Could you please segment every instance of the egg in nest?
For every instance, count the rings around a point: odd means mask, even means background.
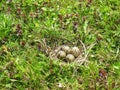
[[[76,57],[78,57],[80,55],[80,51],[78,47],[74,46],[73,48],[72,46],[70,53],[71,51],[71,55],[72,54]]]
[[[66,45],[64,45],[60,48],[67,53],[70,53],[70,47]]]
[[[57,53],[57,57],[60,59],[64,59],[66,57],[66,53],[63,51],[61,50]]]
[[[72,61],[76,60],[75,59],[75,58],[72,54],[68,54],[66,57],[66,60],[71,62]]]

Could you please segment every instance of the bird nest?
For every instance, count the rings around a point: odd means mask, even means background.
[[[51,50],[51,52],[49,54],[50,59],[55,60],[60,60],[64,62],[76,62],[80,64],[88,63],[87,57],[84,57],[84,52],[82,52],[82,50],[76,46],[70,47],[66,45],[62,45],[57,47],[53,50]]]
[[[41,42],[41,47],[46,55],[52,60],[59,60],[63,62],[69,63],[74,62],[79,63],[79,65],[86,64],[88,64],[89,63],[88,56],[92,48],[96,43],[91,44],[90,46],[86,47],[84,43],[80,40],[81,44],[82,47],[80,48],[77,47],[79,46],[75,46],[61,45],[60,46],[53,48],[55,49],[52,49],[48,46],[47,45],[44,39],[42,43]]]

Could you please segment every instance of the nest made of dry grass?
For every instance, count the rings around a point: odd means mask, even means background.
[[[84,52],[81,51],[78,56],[74,59],[75,60],[70,62],[72,62],[76,62],[82,65],[82,64],[87,63],[88,63],[88,61],[87,57],[84,57]],[[59,52],[64,45],[62,45],[57,47],[53,50],[51,50],[51,52],[49,54],[50,59],[55,60],[60,60],[58,57],[57,53]],[[63,60],[65,59],[61,60],[61,61],[65,62],[69,62],[68,60]],[[80,48],[80,50],[81,50],[81,49]]]
[[[74,63],[79,63],[79,65],[81,65],[85,64],[85,65],[89,63],[88,56],[90,52],[90,51],[96,43],[92,43],[90,46],[86,47],[84,43],[80,40],[81,44],[81,46],[83,47],[79,48],[80,52],[79,56],[75,58],[75,60],[71,62],[68,63],[76,62]],[[65,45],[61,45],[54,48],[53,49],[47,45],[45,39],[44,39],[40,42],[41,48],[44,54],[52,60],[59,60],[63,62],[67,63],[67,62],[58,58],[57,55],[58,51],[60,51],[62,47],[63,46]],[[71,47],[73,47],[72,45]]]

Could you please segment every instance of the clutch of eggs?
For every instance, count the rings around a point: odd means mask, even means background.
[[[78,47],[74,47],[76,46],[70,48],[69,46],[65,45],[64,45],[60,48],[62,49],[58,51],[57,56],[59,59],[66,59],[68,61],[74,61],[76,57],[78,57],[80,55],[80,51]]]

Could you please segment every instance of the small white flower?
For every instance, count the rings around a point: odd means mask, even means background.
[[[58,83],[58,87],[61,88],[63,87],[61,83]]]

